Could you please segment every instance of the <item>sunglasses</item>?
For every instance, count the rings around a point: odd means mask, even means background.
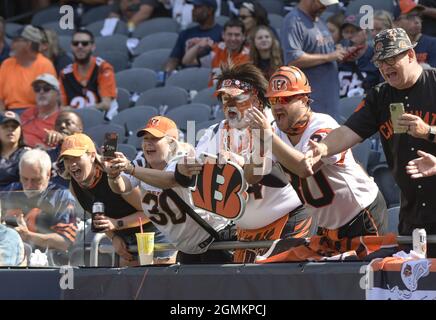
[[[268,100],[270,105],[277,105],[275,104],[285,105],[290,103],[294,100],[297,99],[303,96],[295,96],[295,95],[293,96],[275,97],[269,97]]]
[[[45,93],[50,92],[48,91],[52,90],[52,87],[47,85],[35,85],[34,87],[33,85],[33,90],[36,94],[37,93],[41,92],[41,90]]]
[[[72,45],[76,47],[79,46],[80,43],[83,47],[85,47],[91,44],[93,42],[91,41],[72,41]]]
[[[394,66],[399,59],[405,56],[405,53],[406,55],[408,51],[404,51],[406,52],[401,53],[398,55],[381,60],[378,60],[374,61],[374,65],[378,68],[380,68],[383,64],[387,64],[389,66]]]

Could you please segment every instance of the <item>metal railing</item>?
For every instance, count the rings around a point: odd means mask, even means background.
[[[274,240],[266,240],[262,241],[252,241],[248,242],[236,241],[229,241],[215,242],[210,245],[209,250],[221,250],[242,249],[265,248],[269,248],[273,244]],[[100,245],[100,242],[107,236],[103,233],[97,233],[94,238],[91,245],[90,260],[90,266],[98,266],[98,254],[100,253],[113,254],[113,262],[115,253],[112,245]],[[156,251],[173,250],[175,249],[174,245],[170,243],[156,243],[154,249]],[[397,236],[397,242],[400,244],[412,244],[412,236]],[[436,235],[427,235],[427,243],[436,244]],[[128,248],[130,252],[137,252],[137,246],[133,245]]]

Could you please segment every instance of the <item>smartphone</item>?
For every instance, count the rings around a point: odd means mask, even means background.
[[[104,159],[109,160],[115,158],[115,152],[117,149],[118,134],[115,132],[106,132],[103,147],[103,155]]]
[[[17,217],[15,216],[7,216],[4,218],[4,222],[7,226],[12,227],[18,227]]]
[[[395,135],[396,134],[407,133],[407,127],[401,126],[398,125],[398,119],[405,113],[404,104],[402,103],[391,103],[390,106],[391,119]]]
[[[353,56],[360,50],[364,47],[363,45],[359,45],[354,47],[344,56],[343,61],[348,61],[356,57]]]

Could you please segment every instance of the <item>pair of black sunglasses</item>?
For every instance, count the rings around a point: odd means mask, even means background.
[[[41,92],[41,90],[45,93],[46,93],[53,89],[51,86],[45,85],[35,85],[34,87],[33,85],[33,90],[36,94],[37,93]]]
[[[85,47],[91,44],[93,42],[91,41],[72,41],[72,45],[76,47],[79,46],[80,43],[83,47]]]

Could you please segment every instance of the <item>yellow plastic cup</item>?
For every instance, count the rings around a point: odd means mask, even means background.
[[[138,252],[140,264],[143,265],[153,264],[154,250],[154,237],[155,233],[153,232],[148,232],[144,233],[136,233]]]

